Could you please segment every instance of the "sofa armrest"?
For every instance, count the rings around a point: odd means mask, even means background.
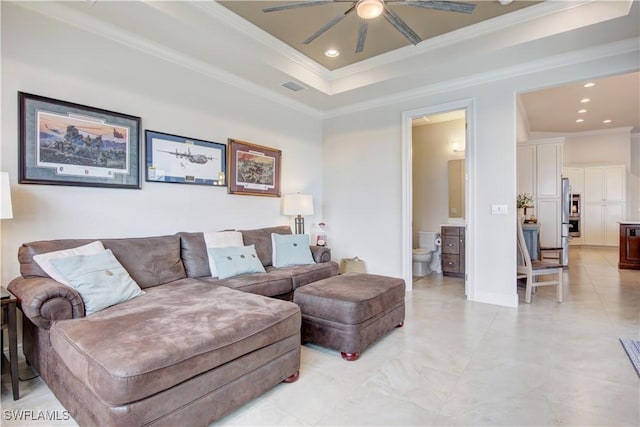
[[[310,248],[315,262],[318,263],[331,262],[331,250],[325,246],[321,246],[311,245]]]
[[[84,317],[85,311],[83,300],[77,291],[52,279],[43,277],[27,278],[19,277],[9,283],[8,288],[18,299],[18,303],[24,315],[28,317],[34,325],[45,329],[49,329],[53,321],[73,318]]]

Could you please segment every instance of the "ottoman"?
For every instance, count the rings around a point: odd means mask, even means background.
[[[405,284],[403,279],[360,273],[348,273],[318,281],[296,289],[294,295],[294,302],[298,304],[302,313],[302,341],[317,344],[340,351],[343,358],[349,361],[357,360],[363,350],[391,330],[403,325],[405,313],[404,297],[405,293]]]

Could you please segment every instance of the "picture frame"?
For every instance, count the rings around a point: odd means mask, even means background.
[[[229,154],[228,159],[229,184],[228,193],[233,194],[275,197],[280,197],[281,193],[280,177],[281,173],[281,150],[271,148],[247,142],[229,138],[228,143]]]
[[[226,187],[227,155],[227,145],[220,143],[207,141],[149,130],[145,130],[146,159],[145,176],[146,181],[216,186]]]
[[[19,106],[19,183],[76,186],[140,189],[140,117],[22,92],[18,92]]]

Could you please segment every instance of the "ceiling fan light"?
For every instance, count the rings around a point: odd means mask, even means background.
[[[360,0],[356,6],[356,10],[359,17],[363,19],[372,19],[380,16],[383,11],[384,7],[382,0]]]

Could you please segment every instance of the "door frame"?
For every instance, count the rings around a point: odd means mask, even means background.
[[[465,294],[469,300],[474,300],[475,286],[475,244],[475,177],[475,145],[474,141],[475,123],[474,103],[472,98],[443,104],[439,104],[406,111],[402,113],[402,253],[402,274],[406,284],[407,290],[413,290],[412,261],[413,238],[412,234],[413,212],[412,120],[416,118],[438,114],[456,110],[465,110],[466,128],[465,155],[465,219],[466,223],[465,244]]]

